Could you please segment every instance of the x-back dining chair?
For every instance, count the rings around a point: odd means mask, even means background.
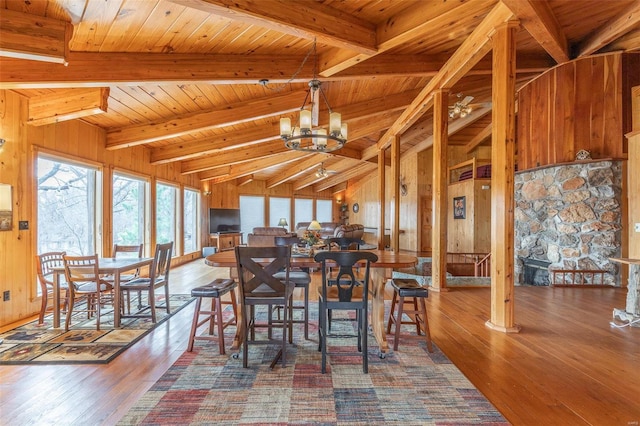
[[[304,293],[304,300],[303,305],[297,305],[292,303],[292,311],[297,309],[303,311],[304,316],[303,320],[297,320],[291,319],[292,323],[304,323],[304,336],[307,341],[309,338],[309,290],[311,279],[308,268],[291,268],[289,272],[289,280],[294,283],[296,288],[302,288]],[[293,246],[305,244],[297,235],[292,237],[275,237],[275,246],[290,246],[293,254]],[[279,279],[283,279],[285,274],[283,270],[273,275]],[[289,341],[292,342],[292,332],[289,336]]]
[[[153,323],[156,323],[156,308],[165,308],[168,315],[170,313],[169,276],[171,261],[173,242],[157,244],[153,261],[150,268],[148,277],[140,277],[121,283],[120,288],[121,292],[127,292],[136,291],[147,292],[147,306],[143,306],[138,312],[134,314],[129,313],[121,316],[124,318],[136,318],[151,317]],[[165,301],[165,306],[156,306],[156,301],[155,290],[164,287]],[[143,312],[148,308],[150,310],[149,314]]]
[[[42,300],[38,325],[44,324],[44,317],[48,307],[49,302],[49,298],[53,296],[53,277],[54,273],[53,268],[58,267],[64,267],[63,256],[67,253],[62,251],[60,252],[48,252],[40,254],[36,256],[37,262],[37,274],[41,289],[41,296]],[[66,311],[69,299],[68,286],[66,280],[59,283],[60,295],[64,294],[63,311]]]
[[[241,315],[243,319],[242,327],[243,347],[243,367],[248,368],[248,344],[270,344],[274,342],[270,339],[255,341],[255,331],[256,327],[266,328],[270,331],[275,328],[282,329],[281,348],[271,364],[272,369],[281,357],[282,366],[286,368],[286,354],[287,332],[291,332],[292,325],[289,320],[291,313],[291,301],[294,288],[294,283],[289,280],[290,258],[291,246],[260,247],[250,246],[236,246],[235,248],[240,294]],[[255,316],[255,306],[267,306],[267,315],[268,319],[266,323],[257,323]],[[283,320],[274,322],[271,317],[272,306],[283,305]],[[284,268],[284,278],[280,279],[273,276],[278,272]]]
[[[112,284],[100,278],[98,258],[97,254],[85,256],[73,256],[63,255],[63,260],[65,275],[69,290],[69,299],[66,316],[65,326],[65,330],[68,331],[74,310],[76,300],[82,298],[86,298],[86,309],[77,311],[86,311],[89,317],[94,313],[96,314],[96,324],[97,330],[100,330],[100,323],[101,309],[103,305],[109,303],[113,304],[113,288]]]

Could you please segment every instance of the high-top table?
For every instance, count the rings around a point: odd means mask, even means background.
[[[384,324],[384,291],[387,280],[391,278],[393,268],[400,268],[414,266],[417,262],[417,256],[381,250],[367,250],[378,255],[378,261],[371,264],[371,279],[372,283],[370,290],[372,300],[371,323],[374,335],[379,345],[381,354],[388,352],[388,346]],[[210,266],[235,268],[237,264],[235,255],[235,251],[223,251],[205,257],[205,263]],[[290,267],[315,268],[320,267],[320,263],[314,261],[313,257],[301,256],[292,256]],[[240,328],[239,326],[232,347],[233,351],[239,348],[242,340],[239,334]]]
[[[100,275],[114,275],[113,285],[115,294],[114,301],[114,328],[119,328],[121,323],[120,294],[120,277],[121,273],[137,269],[141,267],[152,265],[153,258],[143,258],[120,257],[116,258],[98,258],[98,266]],[[64,266],[51,268],[54,272],[53,277],[53,328],[60,328],[60,289],[59,285],[60,275],[64,275]]]

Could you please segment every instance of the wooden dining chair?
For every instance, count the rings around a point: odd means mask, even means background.
[[[147,293],[147,305],[141,307],[139,311],[134,314],[128,313],[122,316],[122,318],[139,318],[150,317],[155,324],[156,320],[156,308],[165,308],[168,315],[170,312],[169,277],[173,244],[173,242],[162,244],[157,244],[153,261],[151,265],[148,277],[139,277],[119,284],[121,293],[125,292],[138,291]],[[159,288],[164,288],[165,302],[164,306],[157,306],[155,292]],[[144,313],[148,309],[150,313]]]
[[[63,255],[63,263],[69,291],[69,299],[66,316],[65,329],[68,332],[76,301],[82,298],[86,298],[86,309],[76,309],[77,312],[85,311],[90,318],[95,312],[96,318],[96,328],[100,331],[100,319],[102,306],[106,304],[113,304],[113,285],[110,283],[101,279],[99,272],[98,256],[96,254],[87,256],[73,256]]]
[[[302,305],[292,303],[291,307],[292,311],[299,310],[303,310],[303,320],[295,320],[291,318],[291,323],[300,323],[304,324],[304,336],[307,341],[309,338],[309,289],[311,281],[311,277],[308,268],[291,268],[289,272],[289,280],[294,283],[295,288],[302,288],[304,293],[304,300]],[[304,245],[304,241],[297,236],[291,237],[280,237],[275,237],[275,242],[276,246],[290,246],[293,254],[293,245]],[[285,271],[281,271],[273,275],[279,279],[284,279]],[[289,341],[292,342],[293,335],[290,332],[289,337]],[[280,310],[278,308],[278,316]]]
[[[54,272],[53,267],[63,267],[63,256],[67,253],[62,251],[60,252],[49,252],[36,255],[37,275],[41,290],[41,309],[40,309],[38,325],[44,324],[44,317],[48,308],[49,300],[53,295],[53,288],[54,284],[53,279]],[[60,297],[64,292],[63,312],[66,312],[69,298],[68,286],[66,282],[61,281],[59,286],[60,288]]]
[[[319,320],[318,324],[319,336],[319,349],[322,353],[322,373],[326,373],[327,341],[328,337],[357,337],[357,348],[362,358],[363,372],[368,374],[368,356],[367,352],[368,342],[368,300],[370,263],[379,260],[375,253],[364,251],[326,251],[315,254],[314,260],[321,262],[322,282],[318,289],[319,303]],[[331,334],[328,327],[329,322],[328,313],[334,310],[352,310],[356,312],[357,330],[357,335],[353,336],[348,333],[343,333],[339,335]],[[336,265],[338,269],[333,285],[329,285],[329,276],[328,272],[329,264]],[[364,271],[363,277],[359,278],[355,270],[356,267],[361,267]],[[343,351],[339,355],[346,355]]]
[[[135,257],[140,258],[143,256],[144,244],[130,245],[114,244],[112,252],[112,258],[125,257]],[[120,277],[120,284],[138,278],[140,275],[140,268],[137,268],[132,274],[122,274]],[[123,291],[121,293],[126,301],[126,308],[128,313],[130,313],[131,295],[131,291]],[[141,291],[137,291],[138,301],[138,310],[142,309]],[[102,278],[112,283],[114,279],[113,275],[109,275]],[[121,303],[123,314],[125,303]]]
[[[243,367],[248,369],[248,344],[273,344],[268,334],[267,339],[255,341],[255,328],[265,328],[269,331],[275,328],[282,329],[281,347],[271,364],[272,369],[281,358],[283,367],[286,367],[286,354],[287,332],[291,333],[292,326],[289,320],[291,313],[291,301],[295,284],[289,280],[291,246],[260,247],[250,246],[236,246],[235,250],[240,293],[241,316],[243,320],[242,326],[243,354]],[[256,322],[255,313],[255,307],[261,305],[267,307],[267,321],[260,323]],[[283,306],[283,321],[272,321],[271,308],[277,305]],[[284,268],[284,278],[280,279],[273,276]]]

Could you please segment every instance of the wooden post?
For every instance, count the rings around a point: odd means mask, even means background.
[[[432,244],[432,290],[440,291],[446,288],[446,268],[448,204],[448,160],[447,155],[448,133],[448,90],[435,90],[434,95],[433,134],[433,221]]]
[[[396,135],[393,140],[391,146],[391,160],[393,189],[393,199],[394,203],[393,208],[393,217],[391,233],[391,245],[394,253],[399,253],[399,231],[400,209],[400,136]]]
[[[384,241],[386,200],[385,193],[386,179],[385,172],[385,149],[378,150],[378,197],[380,201],[380,213],[378,231],[378,248],[382,250],[385,248]]]
[[[516,56],[515,35],[517,24],[514,20],[497,27],[493,37],[492,110],[492,174],[491,197],[491,254],[491,319],[485,324],[490,328],[504,332],[519,332],[521,328],[514,323],[514,189],[515,119],[515,86]]]

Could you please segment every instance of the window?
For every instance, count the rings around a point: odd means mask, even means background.
[[[261,227],[265,226],[265,219],[264,215],[265,209],[265,198],[261,196],[240,196],[241,231],[245,237],[250,233],[251,233],[254,227]]]
[[[148,245],[148,240],[145,236],[147,207],[146,198],[148,183],[144,180],[118,173],[114,173],[113,178],[113,215],[112,220],[113,244],[130,245],[134,245],[145,243],[146,248]]]
[[[97,168],[83,164],[71,162],[40,154],[36,164],[38,201],[37,206],[37,249],[39,253],[51,251],[65,251],[69,254],[78,255],[88,255],[100,252],[101,244],[101,236],[99,232],[101,221],[100,213],[102,196],[101,189],[101,173]]]
[[[287,229],[291,229],[294,225],[291,223],[290,212],[291,199],[289,198],[269,197],[269,226],[277,227],[280,219],[283,218],[287,221],[288,225]]]
[[[198,229],[198,214],[199,210],[198,205],[198,192],[190,189],[185,188],[184,192],[183,207],[184,210],[183,215],[183,229],[184,233],[183,240],[183,246],[184,254],[197,251],[198,247],[198,238],[199,234]]]
[[[159,183],[156,186],[156,243],[159,244],[178,241],[176,237],[177,224],[177,188],[173,186]],[[178,251],[178,247],[174,247],[174,256]]]
[[[316,220],[319,222],[332,222],[332,200],[322,200],[318,199],[316,202]]]
[[[313,219],[313,199],[294,199],[294,216],[296,224],[302,222],[311,222]]]

